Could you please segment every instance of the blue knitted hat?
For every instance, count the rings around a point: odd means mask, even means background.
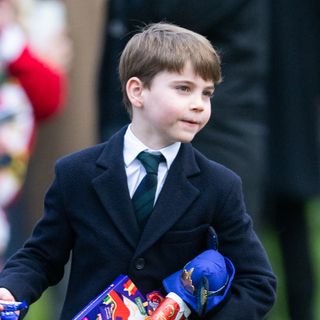
[[[230,288],[235,273],[235,269],[232,263],[228,258],[224,257],[216,250],[206,250],[185,265],[183,269],[171,275],[162,281],[167,292],[173,292],[180,296],[194,311],[201,315],[212,309],[225,299]]]

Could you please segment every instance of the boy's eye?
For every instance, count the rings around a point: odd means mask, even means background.
[[[190,92],[190,88],[188,86],[182,85],[181,86],[177,86],[176,88],[181,91],[184,92]]]
[[[204,91],[203,94],[204,95],[210,98],[212,98],[214,94],[214,92],[209,90],[208,91]]]

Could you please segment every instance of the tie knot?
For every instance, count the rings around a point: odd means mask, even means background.
[[[156,174],[157,174],[158,170],[158,167],[160,163],[165,161],[165,159],[161,153],[157,154],[153,154],[148,152],[142,151],[137,157],[140,161],[144,167],[147,173]]]

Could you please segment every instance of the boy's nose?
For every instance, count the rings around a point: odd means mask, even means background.
[[[190,105],[190,109],[194,111],[203,111],[204,109],[204,101],[203,103],[202,99],[197,98],[192,101]]]

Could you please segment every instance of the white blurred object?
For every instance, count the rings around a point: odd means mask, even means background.
[[[60,33],[65,31],[66,25],[66,14],[64,5],[60,1],[47,0],[45,1],[35,1],[35,5],[33,9],[30,13],[28,24],[28,30],[30,35],[30,39],[33,45],[37,46],[38,48],[42,48],[47,44],[48,40]]]
[[[11,204],[20,191],[23,184],[27,168],[28,161],[30,154],[30,146],[34,132],[35,122],[31,105],[27,96],[19,84],[13,81],[7,81],[0,86],[0,176],[0,209],[5,208]],[[5,161],[2,159],[8,159]]]
[[[9,240],[10,236],[10,227],[5,214],[3,210],[0,207],[0,255],[2,255],[5,251],[8,245]]]
[[[7,64],[17,59],[20,55],[24,48],[26,44],[25,34],[24,34],[19,25],[11,23],[2,28],[0,35],[0,64]]]
[[[44,1],[38,0],[16,0],[18,7],[18,18],[25,29],[28,36],[30,47],[39,57],[55,67],[62,69],[68,69],[72,58],[72,46],[71,41],[67,34],[67,16],[65,4],[59,0],[48,0]]]

